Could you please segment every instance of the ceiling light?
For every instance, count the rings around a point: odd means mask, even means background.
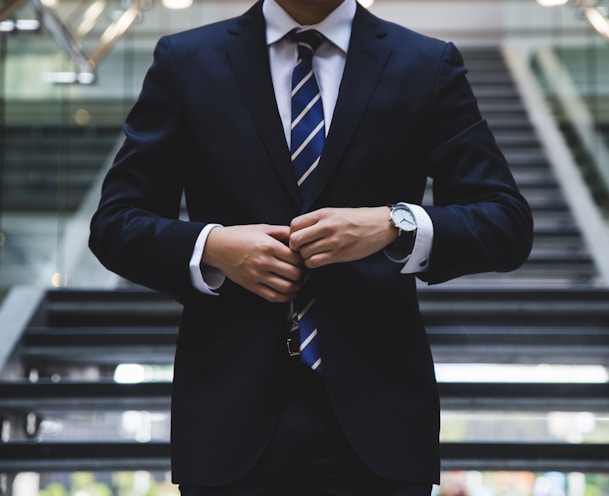
[[[15,25],[16,25],[17,30],[22,31],[37,31],[40,27],[40,21],[33,19],[21,19],[16,21]]]
[[[163,0],[162,2],[165,7],[169,9],[175,9],[173,10],[183,9],[187,8],[191,6],[193,2],[193,0]]]
[[[43,75],[43,81],[56,84],[73,84],[77,83],[85,85],[92,84],[97,80],[94,72],[50,72]]]
[[[545,7],[549,7],[562,6],[567,4],[569,0],[537,0],[538,4]]]
[[[27,19],[13,20],[9,19],[9,20],[0,21],[0,32],[25,31],[37,31],[40,27],[40,21],[32,19]]]

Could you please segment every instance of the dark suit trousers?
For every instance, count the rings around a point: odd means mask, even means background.
[[[298,357],[290,358],[288,388],[286,399],[276,432],[262,457],[253,469],[242,478],[226,485],[214,487],[180,486],[182,496],[302,496],[329,495],[342,496],[430,496],[431,484],[415,485],[381,479],[370,472],[358,459],[347,442],[335,417],[324,387],[323,380],[301,363]]]

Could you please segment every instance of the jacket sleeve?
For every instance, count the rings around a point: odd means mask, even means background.
[[[486,123],[482,118],[467,78],[461,55],[452,44],[447,44],[437,79],[432,109],[427,123],[429,140],[427,161],[428,175],[433,179],[433,207],[425,207],[434,225],[434,237],[428,270],[421,278],[432,285],[462,275],[482,272],[511,271],[525,262],[531,250],[533,235],[533,223],[529,205],[519,192],[506,161]]]
[[[154,61],[145,78],[140,96],[128,116],[124,127],[125,139],[103,184],[101,199],[97,211],[92,218],[89,242],[90,249],[108,269],[131,281],[171,295],[180,301],[193,294],[189,273],[189,262],[196,239],[204,224],[179,220],[180,206],[189,157],[179,87],[179,76],[173,65],[170,41],[163,37],[155,48]]]

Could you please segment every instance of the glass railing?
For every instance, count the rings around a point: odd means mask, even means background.
[[[121,123],[132,102],[144,69],[149,61],[133,56],[128,36],[109,53],[87,80],[85,51],[90,43],[89,34],[81,39],[69,35],[72,25],[79,20],[78,12],[57,13],[50,7],[28,2],[0,22],[0,65],[2,73],[2,105],[0,109],[0,127],[2,143],[0,150],[1,181],[0,225],[0,292],[16,284],[66,285],[69,275],[67,268],[86,251],[85,233],[81,228],[79,240],[74,239],[73,219],[102,170],[120,135]],[[69,84],[71,76],[92,84]],[[67,44],[74,48],[71,52],[66,49]],[[78,246],[80,254],[73,249]]]
[[[154,43],[163,34],[230,16],[242,10],[244,6],[201,2],[183,11],[171,10],[160,3],[143,0],[87,0],[83,2],[42,0],[0,0],[0,300],[10,287],[19,283],[57,287],[81,285],[102,286],[113,280],[91,257],[86,246],[88,221],[99,195],[99,182],[121,139],[121,126],[140,89],[145,72],[151,62]]]
[[[506,41],[508,45],[520,48],[527,58],[562,134],[593,198],[605,217],[609,219],[609,2],[605,0],[538,0],[529,2],[514,1],[509,8],[513,19],[519,18],[527,20],[512,30]]]

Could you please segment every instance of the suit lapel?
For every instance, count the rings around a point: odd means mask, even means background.
[[[390,53],[390,47],[383,40],[387,34],[380,20],[358,5],[357,13],[354,19],[349,49],[338,98],[329,132],[318,168],[312,180],[311,193],[310,197],[303,207],[303,212],[309,209],[331,176],[353,135],[375,88],[382,70]]]
[[[294,173],[291,166],[290,154],[285,140],[283,126],[278,112],[270,70],[266,41],[265,24],[260,1],[236,21],[229,31],[233,35],[233,39],[227,48],[227,55],[235,72],[249,109],[257,125],[258,130],[264,143],[279,174],[294,201],[296,207],[300,208],[301,201]]]
[[[383,40],[387,33],[380,20],[358,5],[354,20],[348,55],[330,130],[318,168],[312,180],[311,194],[306,203],[302,204],[291,163],[290,154],[285,141],[282,123],[278,111],[271,77],[266,43],[265,24],[261,6],[262,2],[258,2],[232,25],[229,31],[234,37],[227,47],[227,55],[235,73],[249,109],[256,123],[261,137],[281,178],[296,206],[304,212],[308,210],[324,188],[350,141],[369,101],[391,50]]]

